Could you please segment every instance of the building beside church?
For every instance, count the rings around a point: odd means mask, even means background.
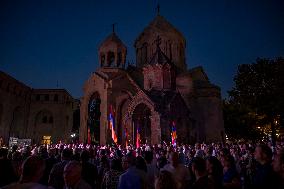
[[[33,89],[5,73],[0,71],[0,136],[7,144],[10,137],[13,137],[21,139],[32,139],[32,143],[36,144],[47,143],[56,143],[60,141],[67,141],[70,137],[72,131],[74,110],[78,109],[78,102],[64,89]]]
[[[125,144],[126,141],[134,144],[137,138],[137,132],[140,136],[141,143],[157,144],[163,141],[167,142],[171,141],[171,132],[172,124],[176,124],[177,136],[177,141],[186,143],[219,141],[224,140],[224,128],[223,124],[221,95],[219,87],[211,83],[202,67],[191,68],[187,68],[185,53],[186,41],[183,35],[161,15],[157,15],[154,19],[142,32],[133,43],[136,50],[136,65],[126,65],[127,48],[114,31],[100,44],[98,52],[99,67],[89,78],[85,83],[83,87],[84,96],[81,98],[80,115],[80,140],[86,142],[97,142],[101,144],[112,143],[112,140],[109,117],[112,116],[114,121],[113,126],[118,139],[118,143]]]

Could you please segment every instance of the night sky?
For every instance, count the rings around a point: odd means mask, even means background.
[[[42,0],[26,1],[0,0],[0,69],[33,88],[57,88],[57,82],[59,88],[65,88],[76,98],[82,96],[82,88],[83,84],[98,66],[98,46],[112,31],[111,24],[117,22],[116,32],[128,48],[127,60],[135,62],[135,52],[133,46],[135,39],[156,15],[155,9],[158,1],[142,0],[116,0],[110,1],[104,0]],[[221,87],[223,97],[227,97],[227,92],[233,85],[233,77],[236,72],[238,64],[254,62],[257,57],[273,58],[284,55],[284,1],[264,0],[209,0],[175,1],[171,0],[165,1],[160,0],[160,13],[179,30],[183,33],[187,41],[186,56],[188,68],[192,68],[199,65],[203,66],[211,81]]]

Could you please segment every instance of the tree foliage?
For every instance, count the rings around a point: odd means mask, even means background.
[[[254,135],[253,126],[264,124],[272,124],[277,116],[283,118],[284,98],[284,58],[268,59],[262,59],[258,58],[255,63],[238,65],[238,70],[236,75],[234,78],[235,85],[231,91],[229,91],[229,98],[224,105],[224,112],[225,126],[228,131],[237,130],[235,135],[241,134],[245,132],[249,135],[250,134]],[[232,128],[233,126],[238,128]]]

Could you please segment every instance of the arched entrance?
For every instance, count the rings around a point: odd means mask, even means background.
[[[43,110],[38,112],[35,118],[34,138],[35,140],[34,142],[38,144],[50,144],[53,142],[51,141],[55,142],[57,141],[54,141],[54,135],[53,131],[54,125],[54,118],[51,112],[47,110]]]
[[[133,143],[135,143],[137,139],[137,133],[141,134],[140,135],[141,144],[146,144],[144,143],[151,144],[151,121],[150,119],[151,115],[151,111],[149,107],[146,104],[142,103],[138,105],[137,105],[134,110],[133,112],[132,119],[133,124],[132,127],[132,133]]]
[[[100,119],[101,113],[100,108],[101,100],[99,95],[96,91],[91,97],[88,104],[88,111],[87,130],[87,142],[90,143],[99,143],[100,141]]]

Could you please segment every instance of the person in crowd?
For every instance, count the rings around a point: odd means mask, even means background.
[[[45,168],[44,174],[41,180],[41,184],[48,185],[48,181],[50,172],[52,168],[57,162],[56,158],[55,157],[55,152],[56,152],[55,148],[50,148],[49,150],[48,148],[47,154],[47,158],[45,158],[46,167]],[[46,155],[42,155],[41,157],[45,156]]]
[[[279,178],[279,182],[277,188],[278,189],[284,189],[284,148],[282,148],[275,157],[272,164],[273,165],[273,169],[277,174]]]
[[[261,144],[256,147],[254,155],[256,160],[258,163],[257,165],[255,174],[252,181],[252,188],[264,189],[265,188],[273,188],[273,186],[277,183],[275,179],[277,178],[275,172],[274,172],[271,164],[272,162],[272,158],[273,154],[271,148],[268,146],[264,144]]]
[[[122,174],[119,178],[118,189],[143,189],[143,186],[142,179],[139,174],[136,167],[136,158],[134,157],[132,152],[130,152],[124,157],[123,158],[123,166],[125,170],[126,168],[126,172]]]
[[[88,183],[92,188],[95,188],[97,181],[96,181],[98,173],[97,171],[97,167],[93,164],[89,162],[90,156],[90,155],[89,151],[85,150],[84,149],[81,153],[80,157],[82,166],[82,179]]]
[[[206,158],[206,168],[208,175],[208,176],[212,181],[213,179],[214,184],[214,188],[219,189],[221,189],[223,184],[223,168],[221,163],[217,158],[213,156],[210,156]]]
[[[206,162],[203,158],[199,157],[197,157],[193,159],[192,164],[192,172],[194,173],[196,180],[193,184],[192,187],[192,189],[214,189],[214,181],[208,177],[206,170]]]
[[[11,184],[7,186],[2,187],[2,189],[46,189],[49,187],[40,184],[39,182],[41,178],[43,175],[45,167],[45,162],[41,157],[37,156],[30,156],[23,162],[22,166],[22,170],[19,182]]]
[[[17,180],[17,176],[14,170],[13,166],[10,160],[8,158],[7,160],[8,153],[8,149],[6,148],[0,148],[0,187],[11,183],[16,181]]]
[[[153,162],[153,152],[151,151],[145,151],[144,157],[146,162],[147,167],[147,171],[146,175],[148,184],[148,188],[150,189],[154,189],[155,186],[154,185],[156,176],[158,176],[158,171],[156,166]]]
[[[116,189],[118,185],[120,175],[122,174],[122,165],[120,159],[115,159],[117,158],[113,159],[112,159],[110,163],[110,170],[106,172],[103,179],[102,186],[101,188],[108,189]]]
[[[231,189],[240,188],[241,184],[240,183],[239,175],[237,171],[235,161],[233,156],[231,155],[225,155],[221,158],[221,162],[223,167],[223,187],[226,189]]]
[[[155,181],[155,189],[177,189],[177,184],[171,172],[164,170],[162,170],[159,175]]]
[[[186,187],[188,187],[191,180],[190,172],[189,171],[187,167],[185,167],[185,165],[179,163],[178,153],[176,152],[172,152],[169,157],[169,161],[170,163],[164,166],[163,169],[164,170],[166,170],[172,173],[174,177],[176,182],[178,185],[178,189],[188,188]]]
[[[63,173],[65,165],[70,161],[72,156],[72,152],[70,149],[66,148],[62,151],[61,156],[61,162],[55,164],[51,170],[49,177],[48,185],[53,187],[56,189],[62,189],[64,185]]]
[[[64,184],[64,189],[91,189],[91,186],[86,182],[82,179],[82,169],[81,165],[78,161],[72,160],[74,161],[70,161],[65,165],[63,174],[64,180],[65,186]]]

